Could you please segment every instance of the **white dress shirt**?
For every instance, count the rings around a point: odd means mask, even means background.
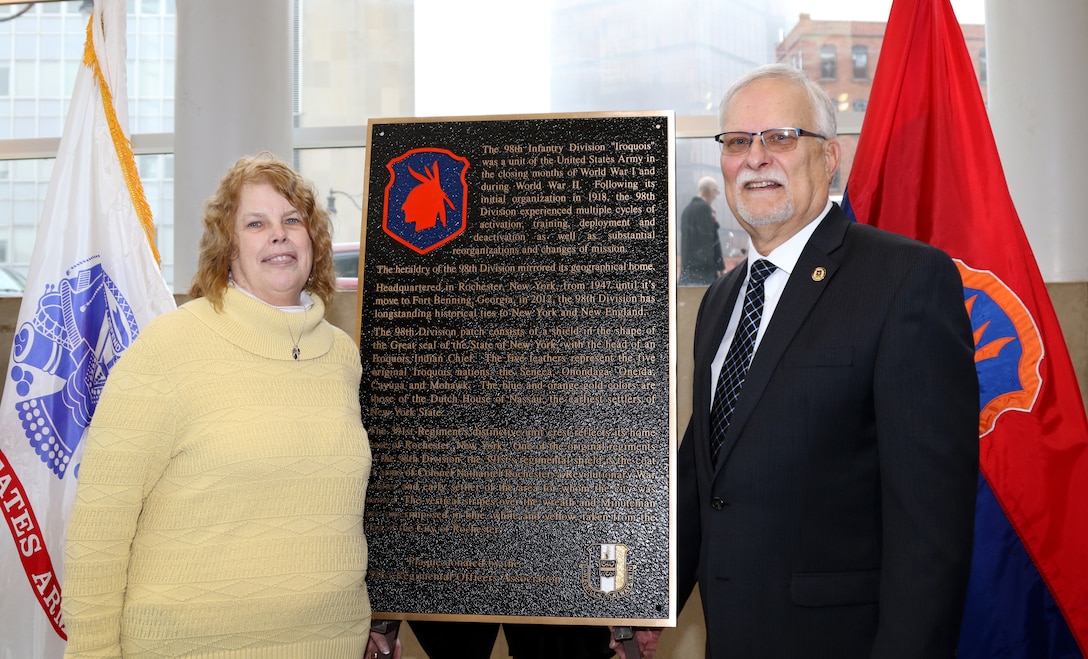
[[[832,207],[830,199],[820,216],[810,222],[797,233],[775,249],[770,255],[761,255],[755,250],[750,237],[748,247],[747,272],[720,346],[712,362],[710,389],[712,403],[714,398],[717,381],[729,347],[738,327],[752,264],[759,259],[767,259],[776,266],[777,270],[767,277],[764,284],[765,297],[763,310],[753,349],[753,358],[772,317],[788,280],[805,246],[813,233]]]

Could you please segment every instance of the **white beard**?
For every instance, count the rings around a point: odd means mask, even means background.
[[[774,169],[758,173],[747,169],[741,171],[735,183],[737,191],[738,216],[751,226],[760,227],[783,223],[791,217],[794,211],[793,199],[788,194],[787,176],[778,169]],[[744,188],[751,182],[767,180],[776,182],[786,194],[786,203],[761,215],[757,215],[744,201]]]
[[[786,222],[794,213],[794,206],[792,200],[768,212],[761,215],[756,215],[746,204],[742,199],[738,199],[737,206],[738,216],[748,224],[756,227],[773,225]]]

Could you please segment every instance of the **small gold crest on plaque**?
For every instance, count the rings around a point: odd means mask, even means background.
[[[614,600],[622,598],[629,594],[632,584],[631,579],[633,571],[628,561],[629,548],[625,544],[611,543],[601,543],[587,547],[590,562],[582,564],[582,580],[584,589],[590,597],[603,600]]]

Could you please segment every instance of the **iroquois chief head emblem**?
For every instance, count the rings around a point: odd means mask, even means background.
[[[994,429],[998,418],[1005,412],[1014,410],[1031,411],[1041,390],[1040,368],[1043,357],[1043,345],[1038,328],[1028,309],[1016,294],[990,271],[975,270],[956,260],[963,283],[965,303],[970,317],[975,339],[975,359],[980,389],[979,437],[985,436]]]
[[[383,229],[389,236],[418,253],[425,254],[460,235],[466,228],[467,183],[465,178],[470,161],[444,149],[429,148],[411,150],[386,164],[391,178],[386,188]]]

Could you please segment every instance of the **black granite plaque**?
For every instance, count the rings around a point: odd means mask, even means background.
[[[668,113],[371,121],[369,128],[360,339],[363,376],[360,397],[375,459],[365,512],[370,557],[368,583],[376,618],[500,620],[662,625],[675,624],[673,576],[673,289],[670,283],[672,114]]]

